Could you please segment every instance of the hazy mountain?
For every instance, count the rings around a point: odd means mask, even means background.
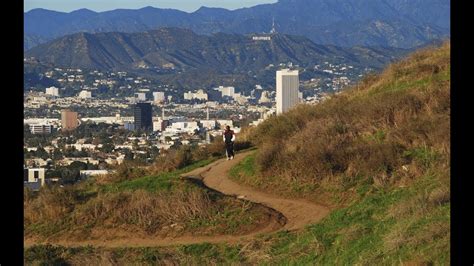
[[[210,34],[220,32],[241,34],[259,32],[269,32],[274,18],[277,31],[285,34],[302,35],[318,43],[345,46],[365,45],[370,46],[376,45],[409,48],[419,45],[434,39],[439,39],[450,35],[450,0],[444,0],[313,0],[281,0],[277,3],[259,5],[249,8],[243,8],[232,11],[220,8],[211,8],[203,7],[191,13],[170,9],[147,7],[135,10],[120,9],[103,12],[98,12],[82,9],[68,13],[39,9],[35,9],[25,13],[24,20],[25,40],[25,50],[47,40],[78,32],[138,32],[165,27],[180,27],[190,29],[200,34]]]
[[[174,68],[178,70],[212,69],[221,73],[245,73],[249,71],[262,69],[271,64],[275,64],[291,62],[303,66],[313,66],[327,61],[333,63],[346,63],[356,66],[365,67],[380,68],[398,56],[405,53],[405,49],[365,47],[344,48],[328,45],[317,45],[305,37],[279,34],[271,35],[272,41],[259,41],[253,40],[251,35],[242,35],[218,33],[210,36],[197,34],[189,30],[176,28],[160,28],[162,29],[136,33],[78,33],[59,38],[36,47],[26,52],[26,57],[34,57],[41,62],[59,66],[109,70],[155,68]]]

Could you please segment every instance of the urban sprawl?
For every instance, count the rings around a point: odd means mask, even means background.
[[[80,69],[67,69],[55,68],[41,75],[52,80],[61,86],[51,86],[40,90],[36,88],[25,91],[24,104],[25,116],[24,120],[25,130],[25,173],[24,178],[25,186],[36,189],[49,182],[72,183],[91,175],[98,175],[110,173],[114,167],[129,159],[149,164],[165,150],[183,145],[207,145],[215,138],[221,138],[224,127],[228,125],[238,134],[242,127],[255,126],[269,117],[286,111],[299,103],[315,104],[329,97],[333,93],[350,84],[351,80],[344,74],[351,70],[353,66],[341,65],[333,65],[326,62],[314,67],[332,75],[332,78],[300,81],[298,70],[290,70],[288,66],[276,72],[275,91],[256,84],[253,90],[247,95],[232,86],[220,86],[206,90],[200,89],[180,93],[170,86],[164,85],[153,86],[153,82],[145,78],[123,72],[84,71]],[[311,88],[312,94],[304,96],[301,88]]]

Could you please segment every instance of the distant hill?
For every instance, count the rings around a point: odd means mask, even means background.
[[[41,62],[63,67],[72,67],[107,70],[158,69],[173,68],[184,71],[205,69],[217,71],[222,74],[243,73],[250,71],[263,69],[270,64],[289,63],[298,64],[303,67],[321,64],[326,61],[333,63],[347,63],[355,66],[379,68],[408,51],[402,49],[375,47],[364,47],[344,48],[328,45],[317,45],[305,37],[279,34],[269,35],[272,41],[253,40],[251,35],[224,34],[220,33],[209,36],[196,34],[190,30],[174,28],[162,28],[157,30],[135,33],[78,33],[60,38],[38,46],[26,52],[25,56],[34,57]]]
[[[140,32],[165,27],[180,27],[190,29],[200,34],[210,34],[220,32],[241,34],[270,31],[274,19],[276,30],[281,33],[305,36],[317,43],[341,46],[388,46],[406,48],[411,48],[429,41],[450,35],[450,0],[417,0],[413,1],[397,0],[382,0],[378,1],[362,0],[281,0],[276,3],[259,5],[249,8],[243,8],[232,11],[220,8],[203,7],[191,13],[170,9],[147,7],[135,10],[123,9],[101,12],[82,9],[67,13],[41,9],[29,10],[24,16],[25,50],[51,39],[78,32]]]

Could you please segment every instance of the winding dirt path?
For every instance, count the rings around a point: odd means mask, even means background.
[[[317,222],[329,213],[329,209],[327,207],[303,200],[286,199],[276,195],[270,194],[237,184],[229,179],[228,174],[229,170],[253,151],[249,151],[235,155],[235,160],[228,160],[222,159],[203,167],[194,170],[180,176],[183,178],[193,178],[202,181],[204,185],[221,193],[264,205],[276,211],[277,217],[273,217],[267,225],[252,232],[245,235],[187,236],[183,236],[174,238],[144,238],[140,237],[108,240],[65,241],[55,241],[53,244],[71,247],[93,245],[91,246],[112,248],[119,247],[138,247],[169,246],[181,244],[193,244],[206,242],[211,243],[238,243],[252,238],[260,234],[274,232],[282,230],[296,230],[304,228],[304,226]],[[25,248],[38,243],[31,239],[26,239],[24,242]]]
[[[253,152],[249,151],[236,155],[235,159],[230,161],[222,160],[217,161],[207,166],[197,169],[182,176],[199,178],[203,180],[204,184],[208,187],[227,195],[236,196],[253,202],[262,204],[275,210],[283,214],[286,219],[286,224],[278,230],[295,230],[302,229],[304,226],[318,221],[328,214],[329,210],[326,206],[316,204],[305,200],[297,199],[286,199],[273,194],[269,194],[255,189],[238,184],[229,179],[228,172],[231,168],[239,163],[245,157]]]

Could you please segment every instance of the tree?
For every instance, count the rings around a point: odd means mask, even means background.
[[[61,171],[61,179],[63,184],[72,184],[76,182],[76,181],[80,179],[80,173],[78,169],[74,169],[64,168]]]
[[[35,156],[45,160],[49,158],[49,155],[43,147],[39,146],[38,147],[35,153]]]
[[[114,144],[110,143],[107,143],[103,144],[103,145],[100,150],[103,152],[107,153],[111,153],[114,149],[115,148]]]
[[[72,162],[69,166],[66,167],[73,170],[77,169],[78,170],[87,170],[87,163],[86,163],[80,161],[76,161]]]
[[[125,149],[124,152],[124,160],[130,161],[134,159],[134,155],[129,149]]]
[[[158,147],[154,146],[151,146],[151,148],[149,148],[149,155],[152,160],[153,160],[159,156],[160,155],[160,151]]]
[[[138,143],[138,139],[134,139],[132,144],[133,150],[137,150],[139,147]]]

